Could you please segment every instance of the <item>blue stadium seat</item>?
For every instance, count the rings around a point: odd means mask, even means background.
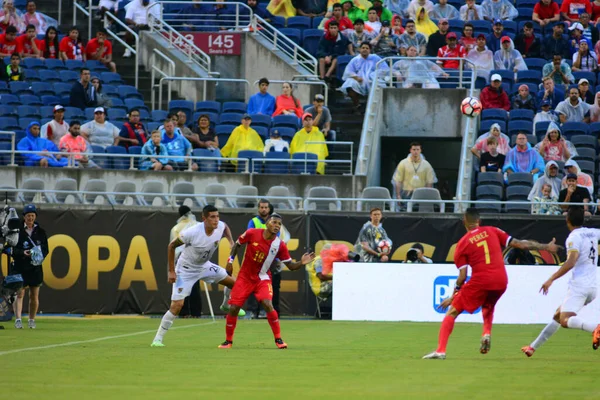
[[[481,114],[481,120],[483,121],[492,119],[497,120],[507,120],[508,116],[508,113],[503,109],[498,108],[495,108],[491,109],[484,109]]]
[[[301,29],[291,28],[283,28],[279,31],[293,41],[295,43],[300,46],[302,42],[301,43],[302,34],[300,30]]]
[[[10,154],[8,153],[0,153],[0,165],[8,165],[10,162]],[[10,142],[7,142],[4,141],[0,142],[0,150],[3,151],[7,151],[12,150],[11,146],[12,146]]]
[[[81,122],[85,117],[85,116],[82,110],[76,107],[65,106],[65,113],[64,117],[66,120],[79,119]]]
[[[540,71],[532,70],[524,70],[522,71],[518,71],[517,74],[517,82],[522,83],[532,83],[537,84],[541,83],[542,74]]]
[[[58,72],[54,70],[40,70],[39,73],[40,79],[44,82],[56,82],[58,83],[63,82]]]
[[[262,126],[268,129],[269,128],[271,127],[271,117],[267,115],[259,114],[253,114],[252,116],[251,114],[252,122],[252,127],[258,126]]]
[[[32,118],[36,118],[37,120],[41,119],[41,115],[38,107],[31,106],[27,105],[23,105],[21,106],[17,106],[17,110],[19,118],[29,117]]]
[[[341,80],[344,73],[344,71],[347,65],[353,57],[353,56],[349,55],[345,55],[343,56],[339,56],[337,59],[338,65],[337,63],[336,77]]]
[[[100,61],[96,60],[88,60],[84,63],[86,67],[93,71],[108,71],[107,67],[103,65]]]
[[[202,115],[204,115],[208,116],[210,123],[211,127],[215,128],[213,127],[218,124],[219,124],[220,120],[220,118],[219,114],[213,112],[209,112],[197,111],[192,115],[192,120],[187,122],[193,123],[195,126],[201,114]],[[241,121],[241,116],[240,119]]]
[[[286,24],[286,19],[283,17],[278,16],[274,16],[271,20],[271,25],[276,28],[278,29],[285,28]]]
[[[241,120],[244,114],[240,113],[233,113],[227,112],[229,113],[224,113],[220,115],[219,119],[219,123],[222,124],[226,124],[233,125],[237,126],[241,124]]]
[[[256,131],[263,141],[264,142],[269,136],[269,129],[263,126],[259,126],[253,125],[252,128]]]
[[[589,134],[588,124],[581,122],[565,122],[562,126],[562,131],[563,135],[567,138],[574,135],[584,135]]]
[[[32,69],[45,69],[46,67],[43,61],[37,58],[25,58],[21,61],[21,65],[23,68]]]
[[[541,72],[544,66],[544,65],[548,63],[547,61],[541,58],[525,58],[525,63],[527,66],[529,70],[534,70],[539,71]]]
[[[153,121],[157,122],[161,122],[161,123],[167,118],[168,112],[163,110],[153,110],[151,113],[151,117]]]
[[[21,103],[24,105],[40,106],[44,105],[40,98],[38,96],[26,94],[24,94],[19,96]]]
[[[120,85],[117,89],[118,96],[124,99],[134,98],[143,100],[143,95],[139,93],[139,92],[134,86],[128,85]],[[103,89],[104,91],[104,86]]]
[[[287,19],[287,28],[293,28],[301,30],[307,29],[311,28],[312,23],[310,17],[300,16],[294,16],[296,17],[291,17]]]
[[[594,136],[599,137],[600,135],[600,122],[594,122],[589,124],[589,133],[592,135],[596,135]]]
[[[246,158],[250,159],[250,164],[247,171],[254,173],[262,173],[262,162],[252,162],[253,159],[258,158],[264,158],[263,152],[259,151],[248,150],[238,151],[238,158]],[[238,164],[237,171],[240,172],[246,172],[246,161],[238,160]]]
[[[282,139],[286,140],[289,144],[297,131],[297,128],[283,127],[272,127],[270,131],[271,132],[274,130],[278,130],[279,133]]]
[[[521,8],[517,8],[517,10],[519,14],[514,20],[517,22],[523,22],[530,21],[532,17],[533,13],[533,8],[527,7],[519,7]]]
[[[11,105],[0,105],[0,117],[18,117],[18,113],[16,107]]]
[[[515,109],[510,111],[510,113],[509,117],[511,121],[514,120],[524,120],[532,122],[534,118],[535,114],[534,111],[527,109]]]
[[[311,54],[315,55],[318,49],[318,45],[320,40],[323,35],[323,31],[319,29],[308,29],[303,32],[303,37],[302,46],[305,50]]]
[[[65,60],[64,63],[65,63],[65,67],[69,70],[80,71],[85,65],[83,61],[81,60]]]
[[[69,95],[71,90],[72,84],[70,84],[62,82],[57,82],[53,84],[53,86],[57,96],[60,96]]]
[[[484,120],[486,121],[481,121],[480,126],[479,133],[481,134],[489,132],[489,131],[494,123],[496,123],[500,125],[501,132],[506,134],[506,122],[502,120]]]
[[[141,154],[142,146],[130,146],[128,149],[128,153],[134,155],[139,155]],[[134,168],[139,168],[139,158],[134,158]]]
[[[92,152],[94,153],[93,160],[98,166],[104,169],[107,169],[111,167],[110,164],[110,160],[105,156],[100,155],[106,153],[104,146],[92,145],[91,145]]]
[[[291,172],[294,174],[316,174],[317,162],[307,162],[306,164],[302,162],[291,162]],[[317,154],[311,153],[294,153],[292,156],[292,160],[318,160]]]
[[[539,1],[537,0],[516,0],[515,5],[517,7],[529,7],[533,8]]]
[[[18,123],[22,130],[26,130],[31,122],[38,122],[39,124],[39,118],[24,117],[20,117]]]
[[[217,125],[215,129],[215,133],[218,139],[219,143],[219,148],[222,148],[227,142],[231,134],[231,133],[235,127],[234,125]]]
[[[526,186],[530,187],[533,186],[533,176],[529,173],[513,173],[508,176],[508,186],[519,185]]]
[[[297,116],[295,115],[280,115],[273,117],[272,121],[273,127],[288,127],[297,130],[299,125],[299,120]]]
[[[290,166],[289,163],[290,156],[288,152],[268,152],[264,157],[270,160],[286,160],[281,162],[277,161],[264,161],[264,173],[273,174],[285,174],[289,173]]]
[[[510,84],[514,83],[514,73],[513,71],[503,70],[492,70],[490,73],[490,77],[494,74],[499,74],[502,78],[502,82],[505,83],[510,83]]]
[[[498,201],[502,200],[503,191],[502,187],[495,185],[482,185],[478,185],[476,188],[476,200],[494,200]]]
[[[85,118],[86,121],[90,121],[94,119],[94,113],[95,107],[87,107],[89,108],[85,108],[84,112]]]
[[[66,69],[66,68],[63,61],[58,59],[45,59],[44,63],[47,69],[54,70],[62,70]]]
[[[110,108],[113,109],[120,109],[126,112],[128,111],[125,105],[121,99],[119,98],[111,98],[112,104],[114,105]]]
[[[492,27],[490,22],[486,20],[474,20],[469,22],[474,26],[474,31],[478,33],[488,34],[492,32]]]
[[[79,81],[80,77],[80,73],[79,73],[75,71],[67,70],[62,70],[64,71],[59,71],[59,75],[62,82],[70,83],[72,84],[78,81]]]
[[[194,109],[194,104],[192,101],[182,100],[171,100],[168,105],[169,111],[176,111],[181,110],[185,111],[188,117],[188,120],[192,116]]]
[[[506,33],[517,34],[518,25],[516,22],[508,20],[504,20],[503,22],[504,30]]]
[[[25,76],[25,80],[29,82],[37,82],[41,81],[41,80],[39,76],[39,70],[33,69],[25,69],[24,67],[23,71]]]
[[[208,157],[215,158],[215,160],[195,160],[198,166],[200,172],[218,172],[219,167],[218,154],[214,152],[207,149],[203,149],[199,148],[193,150],[192,155],[198,157]]]
[[[46,82],[33,82],[31,85],[32,91],[33,89],[33,94],[40,96],[47,95],[54,95],[55,91],[51,84]]]
[[[45,106],[52,106],[57,105],[61,103],[61,98],[57,96],[49,95],[42,95],[40,98],[42,102]]]
[[[516,121],[509,121],[508,126],[508,130],[507,135],[510,136],[520,133],[533,134],[533,125],[531,121],[526,121],[518,120]]]
[[[477,181],[478,185],[496,185],[500,187],[504,187],[504,179],[502,175],[495,172],[480,172],[477,177]]]
[[[201,111],[219,114],[221,111],[221,103],[220,103],[216,101],[200,101],[195,104],[195,111]]]
[[[13,130],[18,129],[20,130],[21,128],[16,117],[0,117],[0,130]]]
[[[312,25],[311,25],[313,29],[318,29],[321,23],[321,21],[325,18],[321,17],[313,17],[312,21]]]
[[[545,136],[550,123],[549,121],[543,121],[535,124],[535,134],[539,141],[543,140],[544,136]]]
[[[590,87],[595,87],[596,85],[596,75],[594,72],[582,71],[573,71],[573,74],[575,78],[575,82],[577,82],[581,79],[586,79],[589,81]]]
[[[147,125],[148,132],[150,133],[153,131],[158,129],[162,124],[162,122],[149,122]]]
[[[137,98],[126,98],[124,101],[125,106],[127,110],[131,110],[133,108],[144,109],[148,111],[148,108],[144,102],[144,101]]]
[[[150,114],[148,110],[144,108],[140,108],[142,109],[139,109],[140,117],[141,122],[146,123],[150,121],[151,121],[151,119]]]
[[[130,159],[121,157],[112,157],[109,164],[111,168],[116,169],[128,169],[130,164]],[[107,146],[105,150],[109,154],[118,154],[123,155],[128,153],[125,147],[119,146]]]
[[[102,83],[119,85],[124,84],[124,83],[121,77],[118,73],[108,72],[103,72],[100,74],[100,78],[102,82]]]
[[[10,94],[4,94],[0,96],[0,104],[9,105],[20,105],[22,104],[18,96]]]
[[[247,111],[247,104],[243,102],[239,102],[234,101],[230,102],[224,102],[222,106],[222,112],[225,113],[229,112],[238,113],[246,113]]]
[[[572,157],[576,160],[585,160],[593,162],[597,161],[596,160],[596,152],[595,148],[586,147],[582,146],[578,146],[577,149],[578,155],[574,157]],[[582,135],[578,135],[573,137],[590,137],[594,139],[593,137],[589,136]]]
[[[118,87],[114,85],[107,84],[103,84],[101,88],[102,93],[107,96],[111,98],[117,98],[121,99],[122,96],[120,96],[120,89],[119,91],[120,86]]]
[[[127,120],[127,111],[120,109],[116,109],[114,107],[107,111],[107,116],[109,121],[110,120],[113,124],[114,122],[115,121],[120,121]]]
[[[48,118],[53,119],[54,115],[53,111],[54,107],[51,105],[46,105],[48,106],[43,106],[39,108],[39,111],[42,119]]]
[[[9,91],[7,82],[3,81],[0,81],[0,94],[7,93],[5,94],[10,94],[10,89]]]

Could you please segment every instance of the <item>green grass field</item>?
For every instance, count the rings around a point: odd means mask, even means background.
[[[478,398],[487,399],[599,399],[600,393],[595,377],[600,355],[591,349],[591,336],[581,331],[561,330],[529,360],[520,352],[541,330],[540,325],[495,326],[491,352],[485,356],[478,353],[481,325],[457,324],[450,340],[447,360],[420,360],[423,355],[435,349],[439,324],[424,323],[353,323],[345,322],[282,320],[282,334],[289,346],[287,350],[276,350],[267,321],[239,321],[232,350],[221,350],[216,347],[224,338],[224,320],[177,320],[165,338],[166,348],[149,348],[160,319],[63,319],[42,317],[37,320],[38,330],[16,330],[8,323],[0,334],[0,360],[3,370],[0,397],[8,399],[156,399],[160,398],[249,399],[371,399],[378,398],[433,399]],[[10,353],[6,351],[61,344],[65,346]]]

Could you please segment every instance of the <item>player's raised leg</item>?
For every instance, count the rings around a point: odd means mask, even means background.
[[[219,280],[219,284],[225,286],[224,291],[224,297],[222,305],[220,307],[221,310],[228,313],[230,309],[228,302],[230,297],[231,291],[235,283],[235,279],[231,276],[227,276],[227,277],[220,281]],[[241,308],[240,308],[237,315],[239,317],[244,317],[247,313]]]
[[[540,347],[551,337],[559,330],[560,326],[560,306],[555,313],[552,321],[544,327],[536,339],[528,346],[524,346],[521,350],[527,357],[531,357],[538,348]]]

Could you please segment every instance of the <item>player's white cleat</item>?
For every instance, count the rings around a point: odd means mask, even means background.
[[[28,327],[31,329],[36,329],[36,325],[35,320],[28,320]]]
[[[435,352],[433,352],[422,357],[422,359],[439,359],[443,360],[446,359],[446,354],[444,353],[440,353],[433,351]]]
[[[485,335],[483,335],[481,340],[480,353],[482,354],[486,354],[490,351],[491,347],[491,335],[487,334]]]
[[[525,346],[521,348],[521,351],[528,357],[532,357],[535,351],[535,350],[533,347],[529,346]]]
[[[16,319],[14,325],[16,329],[23,329],[22,320],[20,319]]]
[[[167,347],[160,341],[157,340],[152,342],[151,347]]]

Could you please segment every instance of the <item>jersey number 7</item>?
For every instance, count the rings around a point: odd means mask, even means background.
[[[490,264],[491,260],[490,261],[490,256],[489,247],[487,241],[483,240],[485,241],[478,242],[476,246],[479,247],[483,247],[485,255],[485,264]]]

